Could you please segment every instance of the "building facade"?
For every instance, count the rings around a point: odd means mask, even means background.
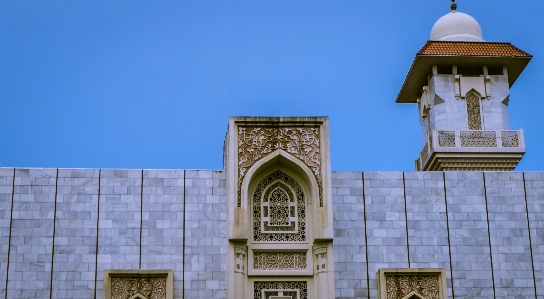
[[[384,299],[501,298],[544,298],[544,172],[497,171],[513,169],[525,152],[523,130],[510,130],[508,119],[509,89],[532,56],[509,44],[485,42],[477,21],[453,9],[436,23],[429,41],[416,57],[396,102],[418,104],[424,147],[415,163],[415,172],[335,172],[330,169],[329,129],[327,117],[230,117],[224,148],[224,170],[76,169],[0,168],[0,298],[80,298],[151,299],[184,298],[273,299],[380,298]]]

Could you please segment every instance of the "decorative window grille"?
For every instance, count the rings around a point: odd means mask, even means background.
[[[460,131],[460,135],[461,147],[497,147],[497,140],[495,131],[480,131],[476,132],[472,131]]]
[[[438,136],[439,146],[442,147],[455,147],[455,131],[438,131]]]
[[[252,210],[253,216],[253,240],[259,242],[306,242],[305,200],[305,195],[303,189],[297,181],[283,172],[278,170],[268,176],[259,183],[255,189],[252,199],[253,206]]]
[[[468,130],[482,130],[482,123],[481,114],[480,99],[473,91],[466,96],[466,103],[468,122]]]
[[[519,147],[518,132],[516,131],[502,131],[501,134],[502,143],[502,147]]]
[[[307,281],[255,281],[254,284],[254,299],[308,299]]]

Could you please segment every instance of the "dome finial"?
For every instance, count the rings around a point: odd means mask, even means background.
[[[451,0],[452,3],[451,6],[450,5],[452,11],[455,11],[457,7],[457,4],[455,4],[455,0]]]

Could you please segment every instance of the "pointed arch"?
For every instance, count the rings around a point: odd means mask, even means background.
[[[262,179],[264,173],[268,172],[269,173],[277,169],[284,169],[289,175],[293,175],[302,182],[304,186],[308,189],[308,194],[307,203],[313,205],[315,201],[319,196],[319,188],[318,183],[309,167],[302,162],[286,152],[282,150],[275,150],[275,151],[266,156],[259,161],[255,163],[252,167],[248,169],[241,185],[241,205],[244,209],[248,210],[248,198],[250,190],[250,186],[255,180]]]

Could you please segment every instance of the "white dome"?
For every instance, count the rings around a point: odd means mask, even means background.
[[[478,22],[472,17],[470,15],[453,10],[439,19],[434,25],[431,31],[430,40],[439,41],[483,41],[483,37],[481,28]]]

